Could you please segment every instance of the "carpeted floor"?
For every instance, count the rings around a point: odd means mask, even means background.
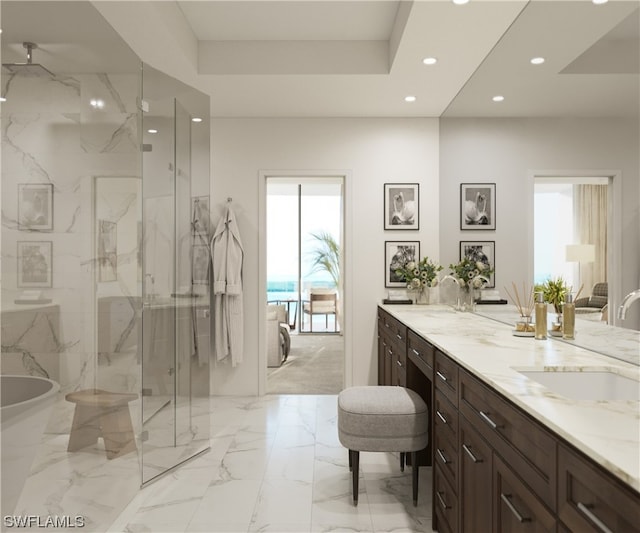
[[[267,394],[337,394],[343,389],[344,349],[344,338],[340,335],[303,335],[291,335],[291,351],[286,361],[279,368],[269,368],[267,376]]]

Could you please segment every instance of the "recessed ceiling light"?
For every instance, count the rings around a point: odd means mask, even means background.
[[[427,57],[423,59],[423,64],[428,65],[433,65],[437,63],[437,58],[433,57]]]
[[[530,60],[531,64],[538,65],[542,64],[545,62],[545,58],[541,57],[535,57]]]
[[[90,102],[91,107],[95,109],[103,109],[105,106],[105,102],[101,99],[91,99]]]
[[[453,3],[457,5],[461,5],[465,4],[469,2],[469,0],[453,0]]]
[[[147,132],[151,134],[155,134],[159,132],[158,131],[157,129],[148,129]]]
[[[500,102],[504,101],[504,96],[500,95],[497,95],[492,98],[492,100],[495,102]]]
[[[202,118],[198,117],[193,117],[192,120],[192,122],[197,123],[202,122]]]
[[[608,2],[608,0],[592,0],[593,4],[599,5],[604,4]]]
[[[0,97],[0,102],[6,102],[6,98],[4,97]]]
[[[404,98],[404,100],[407,102],[414,102],[416,101],[416,97],[412,95],[409,95]]]

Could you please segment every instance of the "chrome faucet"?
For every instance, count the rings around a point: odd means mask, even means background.
[[[618,310],[618,319],[624,320],[628,309],[632,303],[640,298],[640,289],[637,289],[626,295],[621,304]]]

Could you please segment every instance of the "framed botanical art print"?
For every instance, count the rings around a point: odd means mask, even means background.
[[[98,280],[102,282],[116,281],[117,277],[117,223],[105,220],[98,220]]]
[[[193,244],[193,251],[192,276],[192,284],[209,284],[210,249],[208,245]]]
[[[384,230],[419,230],[419,183],[386,183],[384,187]]]
[[[53,184],[32,184],[22,183],[18,185],[18,201],[17,205],[18,215],[18,229],[23,230],[53,231]]]
[[[17,241],[17,286],[24,288],[37,288],[52,287],[52,241]]]
[[[486,286],[488,288],[495,288],[495,241],[460,241],[460,260],[466,257],[475,262],[480,262],[493,270],[493,273],[488,276],[489,282]]]
[[[496,187],[495,183],[462,183],[460,191],[460,230],[496,230]]]
[[[404,266],[407,262],[419,260],[420,254],[420,245],[419,241],[385,241],[385,287],[406,287],[406,281],[402,278],[396,275],[396,270]]]

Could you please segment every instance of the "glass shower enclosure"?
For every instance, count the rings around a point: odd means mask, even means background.
[[[146,65],[143,69],[142,128],[143,141],[142,182],[142,352],[142,481],[147,482],[209,446],[209,364],[210,342],[209,269],[209,158],[203,156],[209,152],[209,99],[205,95]]]

